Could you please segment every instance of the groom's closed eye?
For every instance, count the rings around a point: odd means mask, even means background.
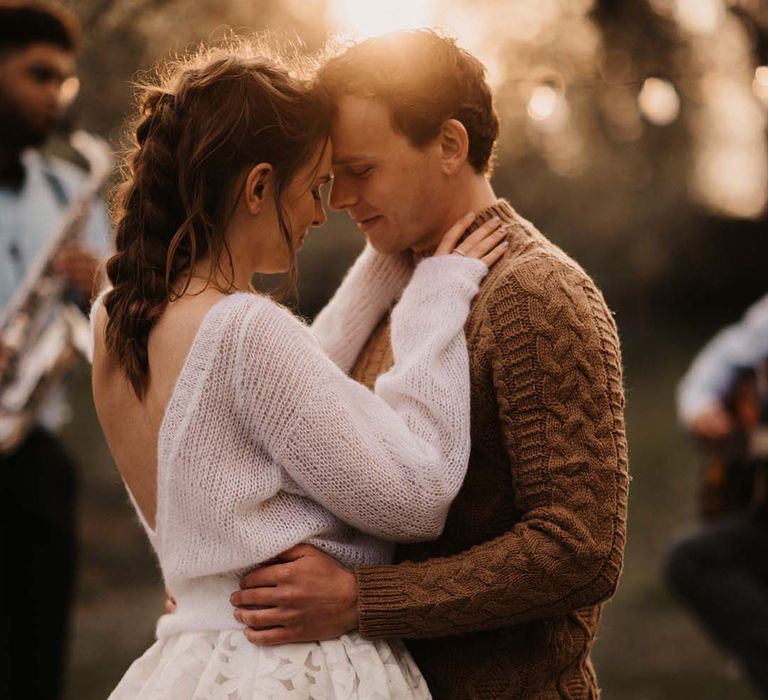
[[[374,166],[363,166],[361,167],[349,168],[348,171],[353,177],[359,178],[363,178],[367,176],[372,170]]]
[[[334,162],[333,167],[336,176],[349,176],[357,178],[365,177],[374,168],[373,164],[369,161],[354,157]]]

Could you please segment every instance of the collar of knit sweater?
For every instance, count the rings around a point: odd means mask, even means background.
[[[498,216],[503,223],[512,223],[516,220],[517,215],[514,209],[506,199],[499,199],[493,204],[477,213],[473,222],[467,230],[462,240],[494,216]],[[432,255],[433,250],[427,253],[412,253],[414,265],[418,264],[421,260]]]
[[[511,223],[515,221],[517,216],[515,210],[506,199],[500,199],[492,205],[478,212],[473,222],[466,231],[465,236],[471,233],[494,216],[498,216],[503,223]]]

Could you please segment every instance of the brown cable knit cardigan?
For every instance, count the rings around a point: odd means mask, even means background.
[[[614,320],[593,282],[578,265],[517,214],[505,200],[479,214],[475,227],[495,214],[513,225],[509,251],[485,279],[466,326],[470,356],[472,449],[466,480],[450,511],[443,535],[434,542],[398,547],[396,565],[359,568],[359,630],[367,638],[404,637],[436,698],[596,699],[600,692],[589,657],[602,604],[613,594],[620,575],[626,530],[628,463],[623,414],[624,404],[619,343]],[[370,386],[392,363],[387,319],[383,320],[359,356],[352,375]]]

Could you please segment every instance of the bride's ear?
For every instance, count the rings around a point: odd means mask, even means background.
[[[272,166],[266,163],[260,163],[252,168],[247,174],[245,184],[244,191],[245,203],[249,212],[253,215],[258,215],[261,211],[268,196],[271,192],[273,170]]]

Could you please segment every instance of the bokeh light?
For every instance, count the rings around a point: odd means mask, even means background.
[[[680,111],[680,99],[674,86],[668,81],[652,77],[645,80],[638,96],[638,104],[641,112],[648,121],[658,126],[665,126],[672,123],[677,117]]]
[[[768,105],[768,66],[758,66],[755,71],[755,76],[752,82],[752,88],[754,95]]]
[[[537,121],[543,121],[552,117],[556,110],[558,102],[558,94],[555,89],[547,85],[535,87],[528,103],[527,111],[531,118]]]
[[[722,0],[674,0],[674,17],[683,29],[693,34],[713,34],[718,28],[725,17],[725,9]]]
[[[555,131],[563,129],[568,121],[569,113],[568,104],[562,92],[549,84],[537,85],[532,92],[527,104],[527,112],[530,118],[541,128],[547,131]]]

